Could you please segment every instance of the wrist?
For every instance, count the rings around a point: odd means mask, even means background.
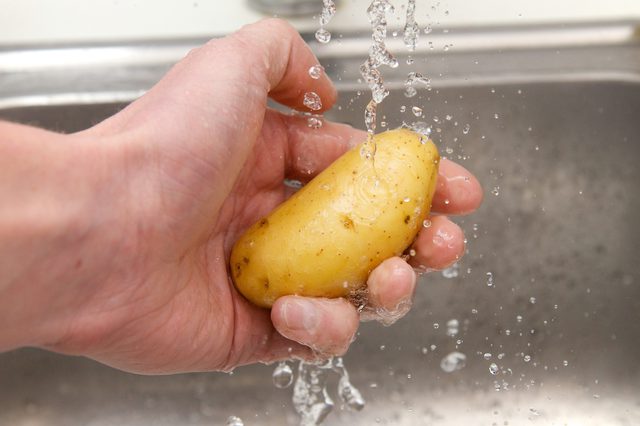
[[[3,164],[0,187],[0,222],[0,268],[3,272],[0,282],[0,351],[25,346],[43,346],[61,338],[69,324],[69,318],[78,303],[83,303],[76,296],[83,293],[79,289],[90,284],[89,280],[106,256],[86,258],[86,248],[99,239],[101,220],[100,198],[104,197],[108,181],[109,156],[97,141],[84,140],[78,135],[61,135],[37,129],[0,122],[0,157]]]

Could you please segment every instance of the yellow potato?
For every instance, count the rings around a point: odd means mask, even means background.
[[[344,296],[365,285],[369,273],[385,259],[402,254],[415,238],[429,212],[436,182],[439,158],[435,145],[426,138],[407,129],[399,129],[375,135],[376,150],[373,161],[361,155],[362,144],[346,153],[274,211],[247,230],[236,243],[231,254],[230,268],[235,285],[244,296],[256,305],[269,308],[277,298],[286,295],[298,295],[334,298]]]

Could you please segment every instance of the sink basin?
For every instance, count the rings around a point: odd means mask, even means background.
[[[359,413],[336,409],[326,420],[327,425],[638,425],[640,419],[640,190],[634,185],[640,181],[640,39],[633,23],[524,28],[452,29],[423,37],[413,65],[383,72],[391,92],[378,113],[389,128],[417,120],[428,122],[442,154],[474,171],[486,189],[485,203],[476,214],[455,220],[467,231],[468,255],[454,268],[422,277],[411,314],[391,327],[365,322],[344,361],[353,381],[369,404]],[[231,374],[217,373],[146,377],[119,372],[89,360],[27,349],[0,354],[0,425],[220,425],[231,415],[242,417],[246,425],[295,425],[298,421],[291,404],[291,389],[275,389],[271,380],[272,365],[241,367]],[[152,85],[190,47],[200,40],[149,45],[83,46],[0,50],[0,117],[67,132],[83,129],[114,113]],[[357,69],[369,44],[365,35],[344,36],[339,43],[313,47],[340,90],[340,102],[326,117],[363,128],[363,111],[370,95],[358,80]],[[416,97],[404,97],[403,82],[409,69],[431,77],[431,89],[420,88]],[[464,367],[449,374],[441,369],[441,360],[454,350],[467,356]],[[399,39],[389,42],[403,65],[408,59]],[[459,322],[459,333],[447,336],[447,323],[454,318]],[[412,113],[413,105],[422,108],[421,118]],[[338,381],[330,381],[330,393]]]

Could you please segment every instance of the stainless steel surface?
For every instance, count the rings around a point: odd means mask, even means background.
[[[486,202],[474,216],[456,219],[467,231],[469,253],[460,264],[458,277],[448,278],[437,272],[423,278],[411,314],[390,328],[366,322],[345,360],[353,381],[369,402],[362,413],[334,411],[326,425],[640,425],[640,221],[640,193],[636,185],[640,180],[640,43],[631,24],[476,31],[458,29],[425,38],[441,46],[454,39],[452,49],[426,49],[414,55],[415,65],[385,72],[392,94],[380,107],[389,128],[414,119],[410,106],[421,106],[441,152],[475,172],[486,189]],[[159,377],[142,377],[119,372],[85,359],[64,357],[36,350],[22,350],[0,355],[0,425],[221,425],[230,414],[242,417],[247,425],[296,425],[290,401],[291,390],[276,390],[271,383],[272,367],[256,366],[237,369],[233,375],[212,373]],[[167,45],[86,47],[87,56],[76,57],[69,48],[56,50],[67,57],[58,67],[51,50],[0,52],[0,116],[68,132],[84,128],[120,109],[135,95],[147,89],[192,43],[176,43]],[[366,38],[344,38],[341,44],[315,48],[340,89],[340,102],[328,117],[362,127],[367,91],[357,83],[357,65],[366,53]],[[402,78],[412,68],[432,77],[432,89],[408,100],[402,93]],[[466,368],[448,375],[440,369],[440,360],[455,349],[467,355]],[[459,319],[461,333],[454,338],[446,336],[447,320]],[[496,376],[488,371],[493,361],[501,368]],[[27,58],[21,67],[7,56]],[[113,53],[102,62],[99,49]],[[488,272],[493,275],[494,287],[487,287]]]
[[[250,7],[256,10],[273,16],[274,15],[287,17],[319,14],[322,9],[322,2],[313,0],[246,0]]]

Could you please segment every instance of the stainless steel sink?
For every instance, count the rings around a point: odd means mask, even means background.
[[[384,74],[392,92],[381,108],[389,127],[420,119],[430,124],[442,154],[457,160],[476,173],[486,190],[486,202],[476,214],[459,220],[468,236],[468,254],[456,268],[423,277],[412,313],[391,328],[365,322],[345,361],[352,379],[369,403],[361,413],[336,410],[326,420],[326,425],[639,425],[640,421],[640,192],[640,49],[640,39],[633,22],[596,25],[489,29],[454,29],[424,36],[413,64]],[[219,373],[145,377],[119,372],[86,359],[66,357],[36,350],[21,350],[0,355],[0,425],[221,425],[231,414],[241,417],[247,425],[296,425],[290,390],[276,390],[271,381],[272,366],[252,366],[237,369],[232,375]],[[64,131],[80,130],[114,113],[153,84],[190,47],[200,41],[187,42],[4,50],[0,52],[0,117]],[[367,36],[344,36],[339,43],[314,47],[340,89],[340,103],[327,117],[362,127],[367,91],[357,80],[357,66],[366,54]],[[431,76],[431,90],[421,89],[414,99],[403,96],[403,80],[410,69]],[[466,355],[466,367],[452,373],[442,371],[440,361],[454,350]],[[457,318],[461,330],[456,337],[447,336],[447,321]],[[407,58],[397,39],[390,43],[405,64]],[[424,117],[414,117],[411,106],[422,107]],[[498,365],[496,375],[489,372],[491,363]]]

